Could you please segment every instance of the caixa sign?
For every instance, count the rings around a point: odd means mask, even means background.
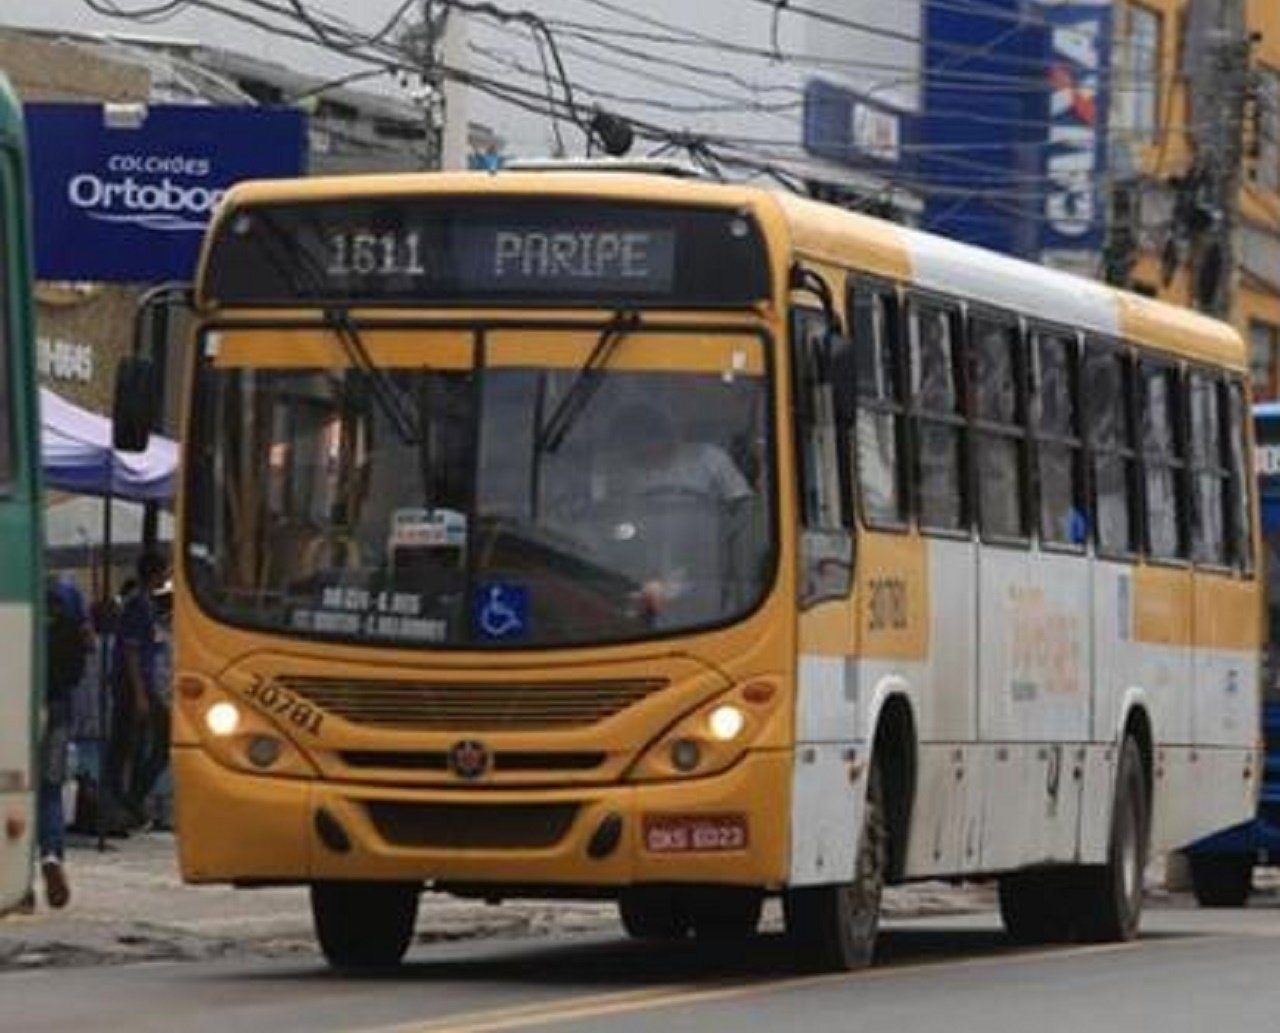
[[[1038,8],[1045,15],[1047,46],[1047,138],[1044,149],[1044,206],[1042,216],[1041,248],[1047,255],[1057,252],[1095,252],[1101,247],[1105,216],[1098,187],[1106,166],[1111,37],[1113,0],[1039,0]]]
[[[37,277],[44,279],[140,282],[192,278],[203,231],[226,189],[239,180],[299,175],[304,169],[305,127],[302,113],[297,110],[168,105],[122,110],[82,104],[30,104],[26,110],[32,169]]]

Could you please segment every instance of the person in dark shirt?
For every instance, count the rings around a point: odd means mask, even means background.
[[[107,775],[107,788],[138,824],[144,820],[146,799],[167,760],[169,715],[156,683],[158,640],[153,594],[167,579],[168,564],[160,554],[146,551],[138,560],[136,585],[123,602],[116,624],[110,676],[113,712],[111,745]]]
[[[41,872],[49,905],[54,908],[65,907],[70,897],[70,887],[65,868],[65,818],[62,800],[63,785],[66,780],[72,694],[83,677],[92,645],[92,636],[83,599],[75,585],[68,580],[50,579],[46,594],[46,643],[45,722],[41,744],[37,823]]]

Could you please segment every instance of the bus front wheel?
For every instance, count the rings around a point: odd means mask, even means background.
[[[400,963],[411,941],[417,916],[420,888],[412,883],[323,882],[312,884],[310,896],[315,932],[325,958],[333,968],[350,971],[375,970],[393,967]]]
[[[1198,904],[1205,907],[1242,907],[1246,904],[1252,888],[1253,858],[1247,855],[1235,856],[1191,856],[1190,861],[1190,871],[1193,894]]]
[[[692,917],[681,896],[675,889],[664,887],[640,887],[625,890],[619,898],[619,912],[624,929],[631,938],[644,941],[668,941],[684,939],[689,933],[692,923]]]
[[[783,897],[787,931],[802,955],[816,969],[836,971],[851,971],[869,966],[873,959],[888,859],[888,838],[881,778],[878,766],[873,764],[870,770],[862,833],[852,883],[792,889]]]

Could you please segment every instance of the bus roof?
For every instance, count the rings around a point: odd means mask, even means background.
[[[1113,338],[1121,338],[1183,358],[1243,370],[1247,362],[1245,345],[1233,327],[1193,311],[1123,291],[1080,277],[770,188],[640,172],[571,170],[557,171],[452,172],[319,177],[241,183],[231,188],[223,213],[238,204],[318,200],[329,198],[463,193],[486,196],[530,194],[662,201],[678,204],[750,207],[761,217],[766,233],[787,233],[793,250],[820,261],[888,277],[928,290],[944,292],[1073,328],[1077,327]]]

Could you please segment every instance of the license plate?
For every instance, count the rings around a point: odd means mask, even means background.
[[[676,815],[646,815],[643,822],[645,849],[651,853],[715,852],[744,850],[748,844],[747,821],[744,814],[690,816]]]

